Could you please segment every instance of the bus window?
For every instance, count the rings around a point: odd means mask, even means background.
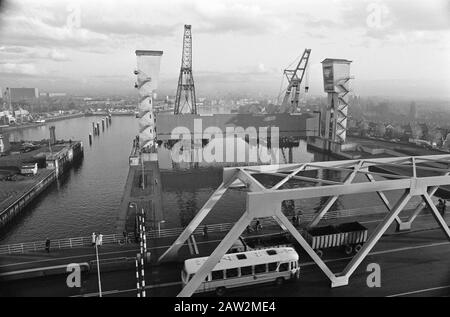
[[[255,268],[255,274],[259,274],[267,272],[266,271],[266,264],[262,264],[260,265],[256,265]]]
[[[252,266],[249,266],[245,267],[241,267],[241,276],[245,276],[252,275],[253,273],[253,271]]]
[[[280,264],[279,272],[284,272],[289,270],[289,263],[284,263]]]
[[[220,280],[224,279],[224,275],[223,271],[213,271],[212,274],[212,280]]]
[[[227,279],[232,278],[238,277],[238,269],[236,268],[232,269],[230,269],[226,270],[226,277]]]
[[[268,271],[271,272],[275,272],[278,266],[278,263],[274,262],[275,263],[269,263],[268,266]]]

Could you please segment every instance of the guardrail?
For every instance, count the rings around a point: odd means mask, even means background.
[[[353,217],[364,215],[374,215],[387,213],[385,206],[371,206],[373,207],[358,208],[343,210],[330,211],[325,215],[324,219],[328,220],[340,218]],[[25,253],[43,251],[45,250],[45,241],[36,241],[38,242],[23,243],[7,245],[0,245],[0,255]],[[68,238],[51,240],[51,249],[66,249],[87,247],[92,245],[92,237],[80,237],[76,238]],[[169,228],[158,230],[150,230],[146,232],[147,239],[156,238],[169,238],[179,236],[185,228]],[[103,245],[113,245],[115,244],[122,245],[126,243],[134,243],[135,238],[133,233],[129,233],[126,242],[123,235],[113,234],[109,234],[103,235]],[[211,224],[207,225],[208,233],[221,232],[228,232],[235,223],[221,223],[219,224]],[[312,220],[316,213],[310,213],[299,214],[300,222],[308,222]],[[277,225],[276,221],[272,218],[260,219],[260,224],[264,227]],[[195,230],[194,235],[203,235],[203,225]],[[407,205],[407,209],[414,209],[418,202],[412,201]]]

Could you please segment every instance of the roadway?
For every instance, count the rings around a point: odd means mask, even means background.
[[[260,296],[306,297],[311,296],[450,296],[450,244],[441,229],[432,229],[433,219],[431,215],[424,215],[416,220],[415,232],[395,234],[392,227],[352,276],[349,286],[331,289],[328,279],[304,253],[300,253],[302,271],[300,280],[277,287],[273,285],[262,287],[253,287],[228,291],[227,295],[247,297]],[[102,268],[101,273],[103,296],[136,296],[136,276],[133,259],[138,251],[137,246],[133,244],[124,247],[106,246],[101,248],[100,256]],[[83,276],[82,288],[78,289],[69,289],[66,285],[66,276],[55,276],[0,283],[0,296],[98,296],[97,276],[95,272]],[[0,258],[0,271],[12,271],[32,267],[92,261],[95,257],[94,248],[69,250],[59,253],[53,251],[50,255],[42,254],[30,254],[5,257]],[[176,296],[181,289],[180,278],[181,263],[159,265],[148,265],[146,269],[146,278],[148,287],[147,296],[153,297],[166,296]],[[336,251],[328,251],[324,258],[334,272],[340,272],[351,259]],[[378,263],[381,268],[381,288],[369,288],[366,283],[368,275],[366,268],[369,263]],[[221,237],[212,235],[207,239],[197,239],[200,251],[204,254],[211,252]],[[169,239],[159,241],[150,241],[150,250],[154,254],[161,254],[170,244]],[[129,258],[128,264],[110,271],[104,261]],[[379,223],[379,219],[365,221],[370,230]],[[189,257],[186,246],[182,251],[184,257]],[[450,216],[448,215],[446,224],[450,223]]]

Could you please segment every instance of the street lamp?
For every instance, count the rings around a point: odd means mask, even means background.
[[[158,222],[158,238],[160,238],[161,226],[162,223],[163,225],[166,221],[164,220],[162,220]]]
[[[101,245],[102,243],[102,235],[100,234],[96,236],[95,240],[96,258],[97,262],[98,280],[99,293],[99,297],[103,297],[102,296],[101,280],[100,273],[99,255],[98,253],[98,245]]]

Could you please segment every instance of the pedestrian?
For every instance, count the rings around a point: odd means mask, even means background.
[[[292,218],[292,223],[296,228],[297,224],[297,218],[295,214]]]
[[[439,199],[438,202],[437,208],[441,213],[442,214],[443,207],[443,203],[442,199]]]
[[[49,238],[47,238],[45,244],[45,248],[47,253],[51,252],[50,251],[50,243],[51,243]]]
[[[296,221],[296,227],[300,226],[300,215],[297,215],[296,218],[297,223]]]
[[[262,229],[262,226],[259,220],[258,219],[255,225],[255,230],[256,232]]]
[[[94,231],[92,234],[91,244],[93,247],[96,243],[96,235]]]
[[[99,233],[97,243],[100,247],[102,245],[103,241],[103,236],[104,235],[100,234]]]
[[[204,238],[208,238],[208,228],[206,224],[203,228],[203,234]]]

